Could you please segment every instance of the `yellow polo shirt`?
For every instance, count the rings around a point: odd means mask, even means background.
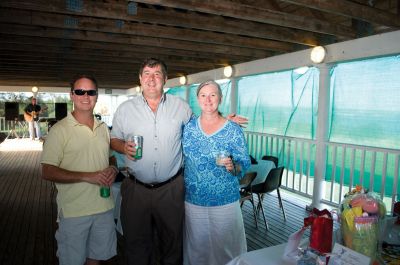
[[[101,122],[96,119],[92,130],[86,126],[81,124],[69,113],[67,117],[55,124],[50,130],[43,147],[41,163],[52,165],[71,171],[84,172],[93,172],[105,169],[109,165],[110,139],[108,127],[104,122]],[[58,192],[57,197],[58,213],[62,212],[64,217],[74,217],[85,216],[108,211],[114,207],[114,202],[111,196],[103,199],[100,195],[100,185],[83,182],[70,184],[56,183]]]

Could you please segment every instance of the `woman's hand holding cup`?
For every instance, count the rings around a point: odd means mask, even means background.
[[[232,171],[234,170],[234,166],[231,156],[230,158],[230,153],[226,151],[219,151],[216,157],[216,164],[219,166],[223,166],[225,167],[227,171]]]

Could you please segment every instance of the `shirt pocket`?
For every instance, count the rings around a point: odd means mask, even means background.
[[[164,123],[162,123],[159,129],[163,137],[169,141],[180,141],[182,137],[182,122],[176,119],[170,119],[170,120]]]

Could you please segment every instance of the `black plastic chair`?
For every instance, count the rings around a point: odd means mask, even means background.
[[[245,175],[240,181],[240,188],[241,186],[240,193],[240,207],[242,207],[244,202],[248,200],[249,201],[251,202],[253,209],[253,214],[256,226],[257,229],[258,227],[256,215],[256,208],[254,202],[252,190],[252,183],[256,177],[257,176],[257,172],[249,172],[245,174]]]
[[[258,200],[257,211],[260,207],[261,209],[265,225],[267,230],[269,230],[269,227],[265,217],[265,215],[262,203],[263,200],[262,195],[269,193],[275,190],[277,191],[278,197],[279,205],[282,210],[284,220],[286,220],[286,217],[280,193],[279,188],[281,185],[282,176],[283,176],[284,167],[277,167],[279,168],[274,168],[270,170],[266,179],[263,183],[260,183],[252,186],[252,193],[257,194],[259,202]]]
[[[269,155],[265,155],[261,158],[262,159],[260,160],[269,161],[273,162],[275,167],[278,167],[279,161],[278,157]],[[258,216],[259,208],[259,207],[257,207],[257,214]],[[262,201],[263,199],[264,195],[265,194],[261,195]]]
[[[278,167],[279,161],[278,157],[274,156],[266,155],[261,158],[263,160],[267,160],[272,161],[275,165],[275,167]]]
[[[258,164],[257,160],[251,155],[249,155],[250,161],[252,165],[257,164]]]

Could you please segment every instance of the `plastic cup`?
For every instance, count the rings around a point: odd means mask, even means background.
[[[230,154],[229,152],[225,151],[219,151],[216,156],[216,164],[219,166],[225,166],[224,161],[225,159],[229,158]]]

